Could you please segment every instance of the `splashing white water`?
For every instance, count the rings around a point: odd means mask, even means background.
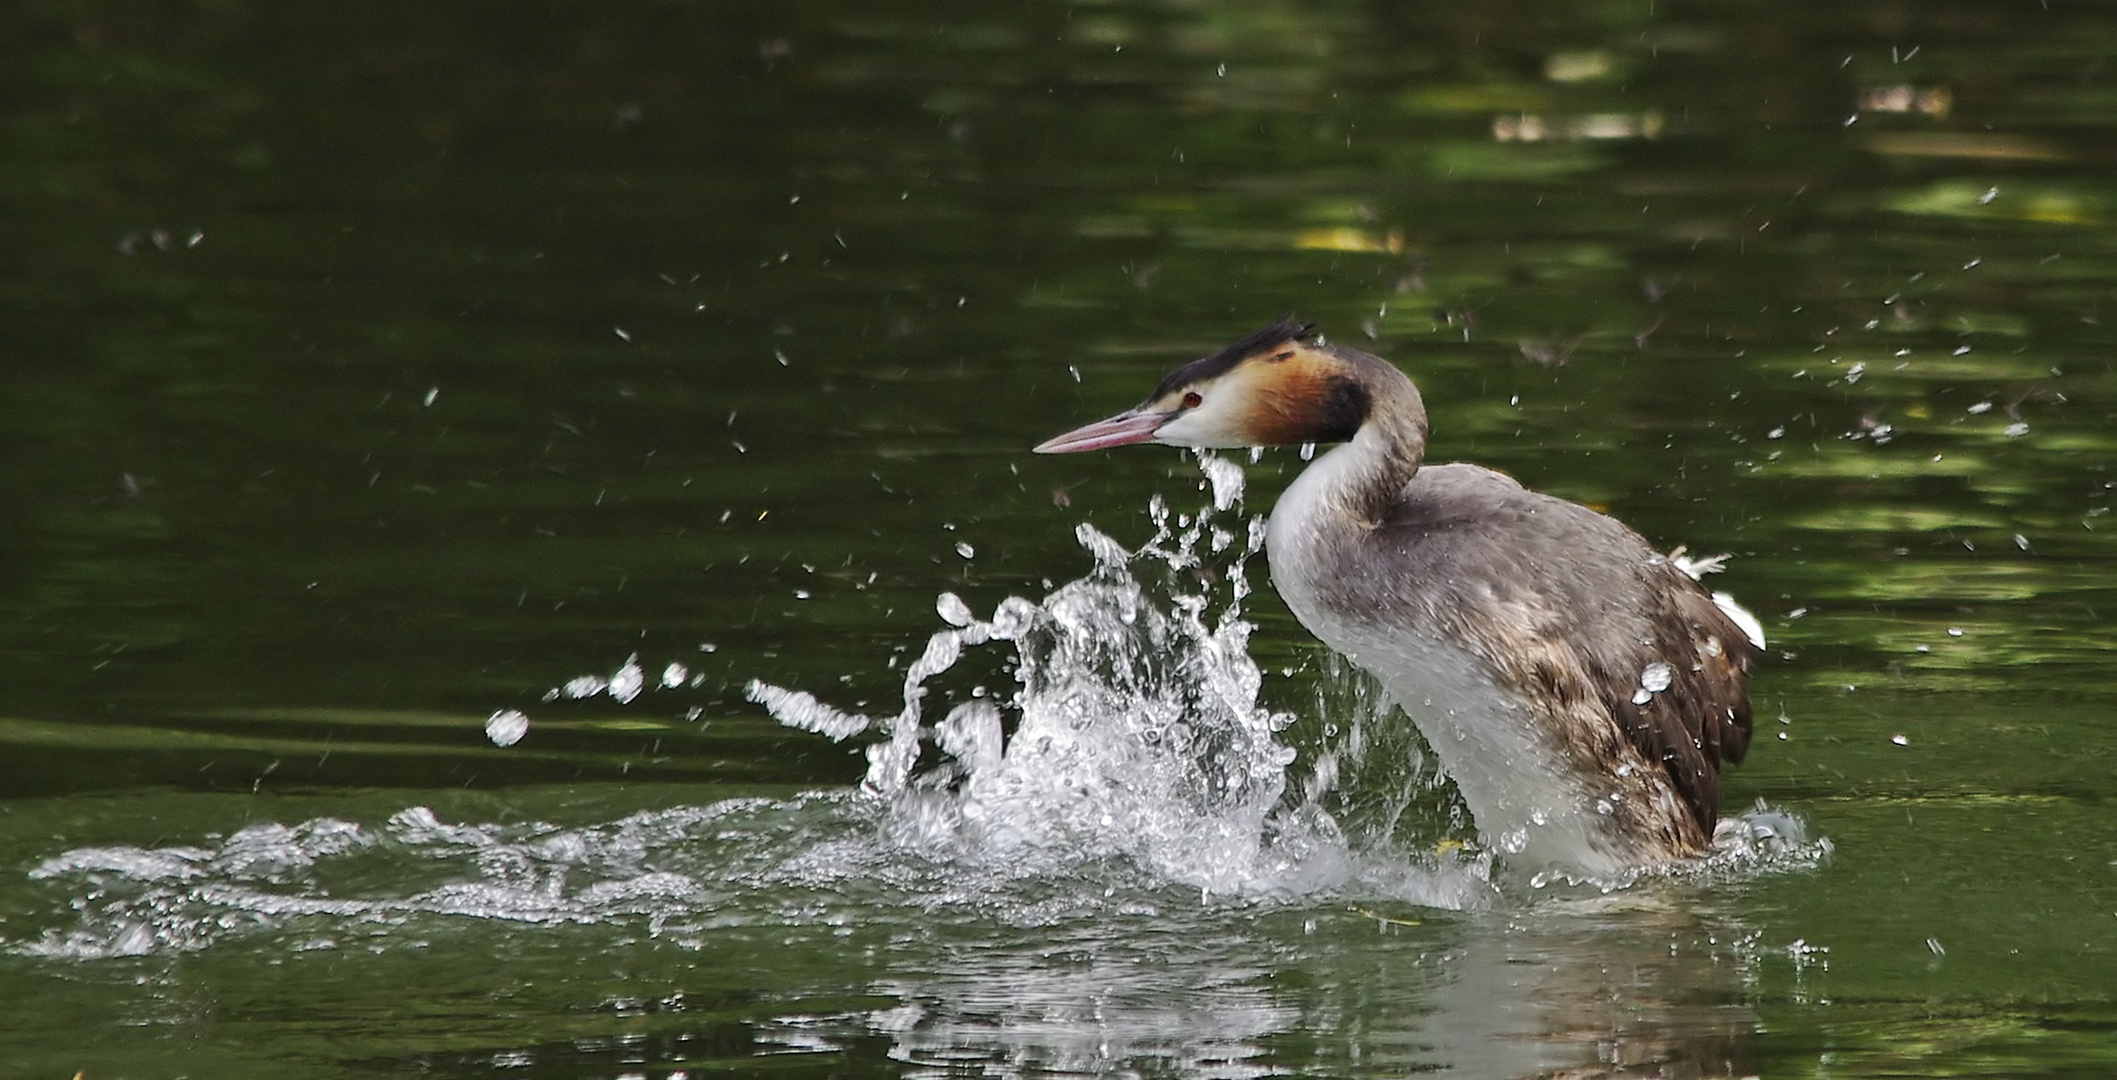
[[[1086,863],[1120,860],[1158,881],[1196,888],[1206,895],[1289,896],[1379,882],[1317,799],[1333,786],[1334,773],[1288,794],[1296,751],[1279,738],[1295,717],[1261,704],[1262,674],[1247,650],[1252,625],[1241,617],[1249,561],[1263,546],[1262,518],[1223,525],[1217,518],[1238,506],[1244,481],[1239,465],[1200,454],[1211,505],[1176,514],[1157,496],[1150,508],[1157,532],[1135,553],[1085,523],[1075,533],[1095,567],[1037,602],[1011,596],[983,621],[954,593],[941,596],[936,608],[944,624],[905,672],[901,712],[879,718],[846,713],[801,691],[753,681],[747,695],[786,725],[840,739],[873,730],[884,737],[869,746],[864,790],[881,805],[884,836],[906,853],[1007,874],[1045,875]],[[1005,706],[980,697],[956,703],[937,724],[924,720],[929,684],[974,647],[1010,646],[1017,689]],[[1397,897],[1449,908],[1481,903],[1487,892],[1484,861],[1432,856],[1422,868],[1393,861],[1387,891]],[[1141,583],[1134,569],[1159,567],[1169,583],[1160,599]],[[922,774],[914,769],[927,743],[947,759]]]
[[[379,827],[324,816],[293,826],[267,822],[195,845],[79,847],[40,862],[29,877],[73,894],[71,926],[12,921],[0,945],[19,954],[85,959],[200,950],[233,933],[291,931],[294,948],[374,947],[378,935],[429,933],[434,918],[529,925],[645,922],[653,935],[690,943],[736,922],[785,925],[862,913],[973,908],[1017,925],[1158,909],[1172,886],[1211,901],[1305,905],[1344,896],[1464,910],[1498,902],[1490,856],[1414,730],[1369,678],[1328,653],[1297,756],[1293,715],[1262,703],[1263,674],[1249,653],[1247,562],[1263,548],[1263,519],[1225,519],[1240,504],[1241,469],[1201,454],[1211,504],[1180,514],[1158,498],[1149,506],[1156,532],[1134,552],[1086,524],[1075,531],[1094,568],[1038,601],[1010,596],[982,620],[960,596],[943,593],[935,608],[942,624],[904,673],[901,709],[879,718],[841,710],[805,691],[752,682],[748,694],[782,723],[838,741],[872,734],[862,786],[785,800],[741,799],[636,814],[595,825],[449,823],[425,806],[398,811]],[[1700,878],[1813,865],[1830,844],[1806,839],[1799,821],[1764,806],[1724,821]],[[929,699],[967,654],[1007,649],[1017,687],[1002,700],[974,691],[929,721]],[[653,681],[633,656],[608,677],[582,676],[549,696],[609,696],[620,702],[699,681],[673,666]],[[518,738],[528,719],[514,712],[492,739]]]
[[[130,846],[79,848],[45,860],[28,872],[31,879],[86,888],[76,924],[1,943],[18,954],[69,959],[100,959],[202,950],[233,934],[272,929],[297,930],[296,951],[376,945],[378,937],[430,917],[518,923],[588,925],[644,916],[653,926],[726,908],[728,895],[785,886],[779,845],[789,840],[781,825],[796,819],[802,831],[815,827],[808,804],[735,799],[706,806],[639,813],[602,825],[568,828],[536,822],[501,825],[448,823],[424,805],[401,810],[379,828],[325,816],[295,826],[267,823],[245,827],[215,844],[142,849]]]
[[[1394,711],[1377,684],[1332,658],[1333,681],[1355,691],[1317,709],[1324,738],[1304,768],[1283,736],[1295,718],[1261,704],[1262,674],[1247,651],[1252,625],[1242,618],[1249,560],[1263,549],[1263,517],[1224,521],[1240,504],[1244,477],[1238,465],[1203,452],[1197,456],[1211,504],[1179,514],[1157,495],[1148,507],[1157,530],[1135,553],[1085,523],[1075,533],[1095,568],[1037,602],[1010,596],[986,622],[959,596],[943,593],[936,606],[943,623],[904,674],[901,712],[878,718],[843,712],[805,692],[752,681],[747,695],[786,725],[840,739],[875,730],[864,789],[880,808],[883,836],[902,852],[1005,873],[1051,874],[1082,863],[1121,860],[1162,882],[1247,898],[1307,896],[1349,889],[1440,907],[1478,906],[1493,899],[1492,844],[1482,844],[1409,721]],[[1778,858],[1821,856],[1792,817],[1761,807],[1725,822],[1700,872]],[[979,696],[954,704],[937,724],[924,719],[932,683],[972,648],[1012,647],[1016,692],[1003,704]],[[1657,662],[1640,675],[1642,699],[1668,688],[1669,667]],[[924,772],[915,770],[927,745],[946,759]],[[1163,582],[1149,589],[1138,572],[1157,570]],[[1527,883],[1541,890],[1561,880],[1542,874]]]

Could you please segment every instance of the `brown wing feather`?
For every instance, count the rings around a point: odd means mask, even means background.
[[[1390,587],[1349,589],[1345,601],[1356,608],[1400,610],[1399,618],[1433,627],[1476,648],[1501,679],[1532,694],[1549,708],[1559,737],[1585,766],[1611,769],[1628,747],[1664,772],[1687,821],[1661,821],[1636,799],[1655,800],[1650,784],[1618,804],[1646,832],[1678,831],[1662,837],[1676,849],[1696,850],[1709,841],[1716,823],[1720,764],[1741,761],[1752,725],[1745,683],[1755,649],[1704,589],[1622,524],[1577,504],[1527,491],[1502,473],[1452,463],[1422,469],[1372,539],[1408,571]],[[1671,684],[1641,705],[1633,702],[1649,664],[1668,663]]]
[[[1630,663],[1600,679],[1605,706],[1621,721],[1628,739],[1646,758],[1663,766],[1705,837],[1710,837],[1717,820],[1720,763],[1739,763],[1747,749],[1753,721],[1745,684],[1755,651],[1744,634],[1715,604],[1708,590],[1667,561],[1648,565],[1644,595],[1654,598],[1645,615],[1650,643],[1610,652],[1629,655]],[[1671,681],[1665,690],[1650,695],[1644,704],[1634,703],[1644,670],[1657,661],[1671,666]]]

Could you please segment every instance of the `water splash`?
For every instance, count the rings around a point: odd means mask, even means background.
[[[1120,861],[1156,881],[1253,900],[1356,892],[1448,908],[1481,907],[1497,898],[1493,855],[1415,730],[1374,679],[1327,652],[1305,762],[1290,739],[1294,716],[1262,704],[1263,675],[1247,650],[1252,627],[1242,616],[1250,561],[1264,548],[1264,518],[1240,516],[1243,470],[1232,462],[1202,452],[1197,458],[1210,504],[1180,513],[1157,495],[1148,506],[1155,531],[1135,552],[1085,523],[1075,532],[1094,569],[1037,601],[1011,596],[985,621],[954,593],[938,598],[939,629],[904,674],[901,712],[878,718],[843,712],[805,692],[753,681],[747,695],[786,725],[840,739],[875,731],[865,783],[883,838],[903,853],[988,872],[1052,876],[1083,865]],[[1716,875],[1732,868],[1813,864],[1829,847],[1810,842],[1797,820],[1761,805],[1749,815],[1729,815],[1707,860],[1651,876]],[[932,683],[974,648],[1011,647],[1016,690],[1004,703],[980,696],[954,703],[937,724],[925,720]],[[1669,666],[1656,662],[1640,674],[1640,696],[1667,689]],[[1533,890],[1560,891],[1572,878],[1542,873],[1520,881]],[[1634,883],[1635,875],[1585,884],[1604,892]]]
[[[636,814],[603,825],[569,828],[538,822],[507,824],[450,823],[423,805],[399,811],[379,829],[327,816],[292,826],[270,823],[248,826],[213,844],[155,848],[116,846],[74,849],[44,861],[28,872],[31,879],[82,892],[72,904],[79,921],[1,943],[18,954],[69,959],[103,959],[201,950],[231,936],[269,929],[292,935],[288,945],[299,952],[355,946],[376,949],[391,933],[414,942],[433,919],[588,925],[644,918],[658,931],[666,920],[719,909],[730,897],[781,882],[788,822],[803,835],[819,823],[803,801],[740,800]]]
[[[1199,456],[1209,504],[1181,513],[1158,496],[1149,507],[1155,532],[1134,551],[1085,523],[1075,531],[1092,569],[1037,600],[1009,596],[984,619],[954,593],[937,599],[938,628],[904,672],[901,708],[881,717],[841,710],[806,691],[752,682],[747,693],[783,724],[839,741],[871,736],[862,785],[788,799],[736,798],[587,825],[451,823],[423,805],[399,811],[377,827],[325,816],[292,826],[267,822],[195,845],[77,848],[39,863],[28,876],[56,893],[47,920],[13,920],[0,946],[19,954],[90,960],[199,950],[236,933],[271,932],[302,951],[418,940],[443,925],[632,925],[691,948],[731,925],[825,926],[968,911],[1002,925],[1044,925],[1168,911],[1171,889],[1199,916],[1220,908],[1388,901],[1460,911],[1508,903],[1466,812],[1417,735],[1372,677],[1323,651],[1306,722],[1264,703],[1264,676],[1249,651],[1248,566],[1264,546],[1263,518],[1241,516],[1242,471],[1230,462]],[[1810,866],[1830,851],[1792,818],[1763,805],[1723,821],[1713,854],[1683,875],[1703,879]],[[609,676],[581,676],[551,697],[606,696],[625,704],[657,690],[698,686],[700,677],[673,665],[651,680],[634,655]],[[949,699],[944,676],[976,650],[1005,650],[1016,686],[1004,699],[979,690]],[[512,715],[500,735],[518,737],[528,718]]]
[[[1292,784],[1297,752],[1283,737],[1295,717],[1262,704],[1263,675],[1247,650],[1253,626],[1242,617],[1250,562],[1264,546],[1263,518],[1235,516],[1243,490],[1243,470],[1232,462],[1201,453],[1198,459],[1211,504],[1179,513],[1157,496],[1148,508],[1156,531],[1135,552],[1085,523],[1075,531],[1094,568],[1038,601],[1010,596],[984,621],[953,593],[940,596],[936,609],[944,623],[905,672],[901,711],[877,718],[844,712],[803,691],[753,681],[747,695],[786,725],[841,739],[874,730],[864,790],[877,807],[881,834],[901,852],[989,873],[1048,876],[1091,864],[1120,863],[1159,883],[1184,885],[1208,896],[1255,898],[1314,895],[1358,883],[1402,899],[1446,907],[1472,906],[1487,898],[1484,861],[1455,858],[1457,848],[1428,849],[1422,862],[1395,850],[1385,872],[1350,842],[1322,800],[1335,789],[1337,750],[1327,750],[1304,784]],[[955,703],[936,724],[925,721],[929,684],[974,647],[1010,647],[1016,690],[1005,703],[981,697]],[[944,760],[921,773],[916,768],[927,745]]]

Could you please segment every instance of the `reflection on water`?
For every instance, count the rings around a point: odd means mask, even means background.
[[[239,939],[251,955],[425,951],[441,958],[498,945],[537,928],[623,928],[647,950],[705,970],[764,962],[797,971],[851,950],[888,953],[887,970],[864,991],[891,1004],[848,1011],[792,993],[757,1028],[758,1040],[794,1050],[842,1050],[873,1034],[888,1038],[891,1059],[934,1069],[973,1064],[994,1076],[1026,1076],[1054,1070],[1173,1070],[1180,1076],[1239,1076],[1296,1067],[1371,1074],[1409,1067],[1460,1076],[1527,1076],[1557,1066],[1694,1064],[1712,1070],[1730,1044],[1755,1027],[1741,992],[1759,958],[1754,934],[1733,923],[1678,914],[1696,894],[1676,882],[1656,882],[1618,900],[1581,898],[1442,922],[1410,905],[1374,912],[1378,900],[1294,904],[1202,903],[1194,892],[1154,886],[1109,864],[1032,878],[940,867],[879,847],[871,799],[846,793],[789,803],[742,801],[638,815],[591,828],[449,824],[416,807],[373,829],[334,819],[245,830],[213,846],[75,850],[41,864],[32,876],[74,892],[81,922],[12,946],[43,958],[103,959],[205,948]],[[759,946],[781,953],[772,961],[744,953]]]
[[[1247,1076],[1293,1068],[1374,1075],[1408,1068],[1464,1077],[1529,1076],[1557,1067],[1600,1069],[1572,1075],[1651,1075],[1670,1062],[1725,1076],[1731,1051],[1757,1025],[1742,990],[1768,956],[1740,921],[1687,913],[1698,891],[1667,879],[1610,897],[1579,897],[1463,918],[1375,898],[1295,903],[1210,902],[1106,863],[1037,876],[909,859],[879,839],[873,798],[850,792],[789,802],[746,800],[636,815],[588,828],[445,823],[424,807],[405,810],[377,829],[337,820],[253,827],[212,845],[155,849],[81,849],[45,861],[32,875],[72,893],[81,921],[10,945],[44,959],[113,959],[234,944],[272,964],[313,954],[421,952],[442,965],[493,947],[525,949],[520,934],[624,932],[608,945],[648,968],[712,972],[766,964],[797,973],[857,953],[888,958],[863,993],[882,1003],[848,1010],[828,985],[791,987],[754,1026],[758,1042],[791,1051],[846,1051],[880,1035],[893,1061],[931,1070],[973,1066],[990,1075],[1165,1070],[1184,1076]],[[491,1060],[594,1055],[579,1046],[495,1048]],[[677,1008],[659,1026],[681,1031],[687,1022]],[[665,1066],[684,1065],[680,1039]]]
[[[1327,1074],[1528,1077],[1566,1068],[1568,1076],[1740,1075],[1731,1059],[1758,1021],[1740,1002],[1742,985],[1761,958],[1738,926],[1711,928],[1669,912],[1633,911],[1611,919],[1592,912],[1411,929],[1340,913],[1274,928],[1295,943],[1262,953],[1251,939],[1266,927],[1207,927],[1189,937],[1150,936],[1135,944],[1086,941],[1062,932],[1036,950],[999,950],[887,988],[909,1003],[868,1019],[892,1039],[891,1057],[930,1068],[971,1064],[991,1075],[1016,1076],[1039,1071],[1238,1077],[1298,1070]],[[1582,947],[1584,929],[1607,934],[1599,945]]]

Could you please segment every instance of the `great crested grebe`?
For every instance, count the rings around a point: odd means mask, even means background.
[[[1272,578],[1285,603],[1311,633],[1379,678],[1419,728],[1462,793],[1483,839],[1515,865],[1608,879],[1697,857],[1710,847],[1716,824],[1720,763],[1741,761],[1752,733],[1746,678],[1763,636],[1753,617],[1695,580],[1696,566],[1659,553],[1623,524],[1572,502],[1527,490],[1505,474],[1468,463],[1424,464],[1429,418],[1412,380],[1378,356],[1307,341],[1309,326],[1283,320],[1170,373],[1142,405],[1039,444],[1038,453],[1076,452],[1147,442],[1209,449],[1337,442],[1286,489],[1270,516],[1266,543]]]

